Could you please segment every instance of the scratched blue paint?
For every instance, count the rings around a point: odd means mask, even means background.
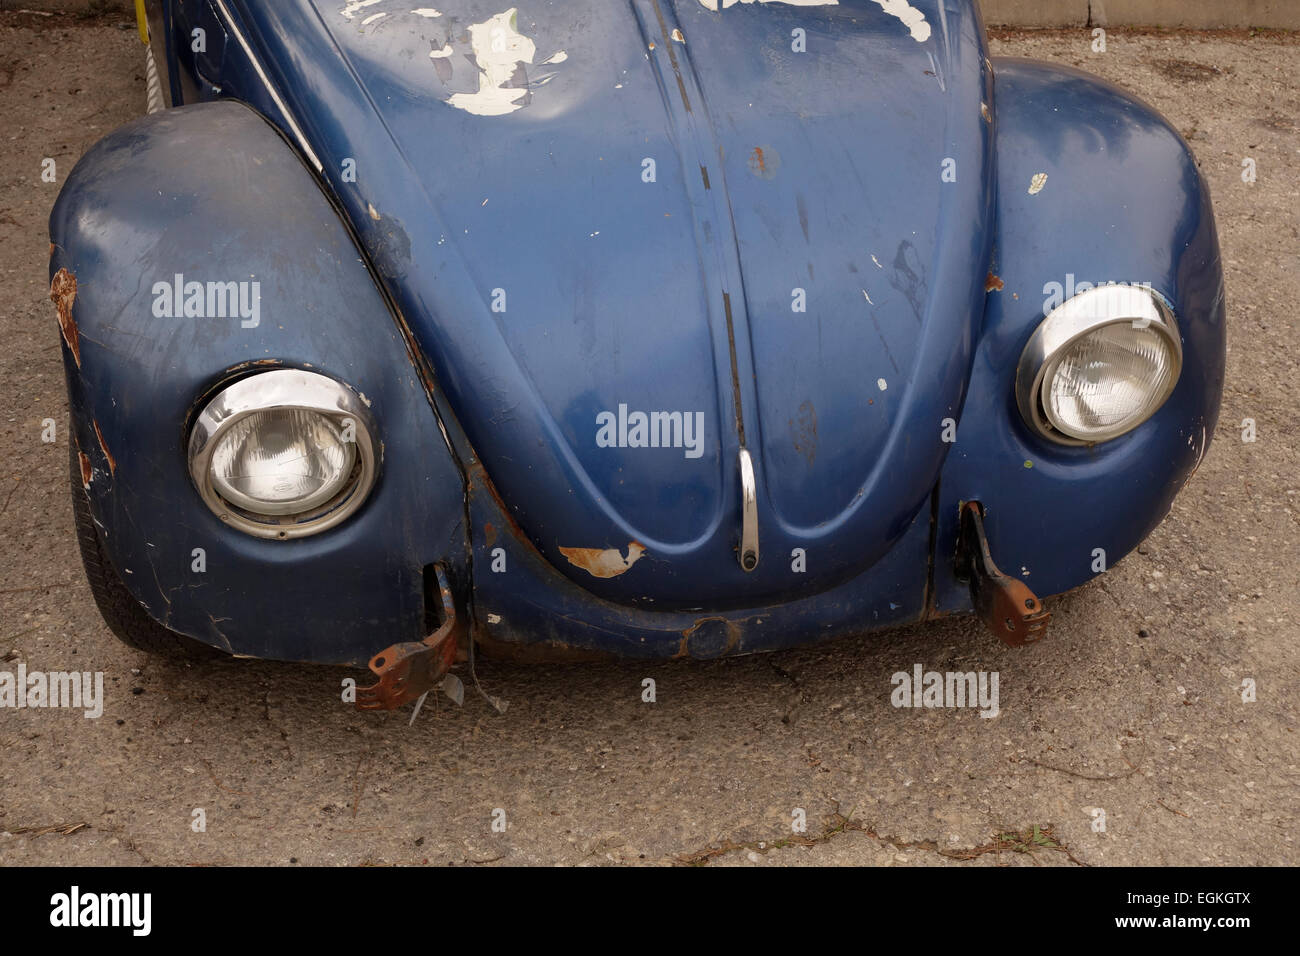
[[[969,594],[952,573],[960,501],[983,501],[994,558],[1045,597],[1088,580],[1095,546],[1114,564],[1159,522],[1213,434],[1223,376],[1223,289],[1209,196],[1184,143],[1152,109],[1079,72],[1007,59],[990,64],[973,2],[915,0],[929,30],[923,42],[877,4],[737,4],[715,12],[695,0],[576,1],[495,6],[452,0],[421,16],[413,4],[227,0],[233,25],[209,2],[150,3],[172,103],[189,104],[116,131],[77,165],[52,217],[53,263],[78,275],[83,368],[65,356],[78,441],[93,448],[95,420],[119,463],[113,479],[92,481],[91,500],[132,593],[173,630],[253,656],[356,662],[421,630],[421,568],[441,560],[481,632],[501,640],[648,656],[741,654],[970,608]],[[386,441],[382,482],[359,516],[336,530],[293,543],[257,541],[218,526],[184,475],[184,437],[193,405],[235,366],[260,358],[323,370],[367,394]],[[1132,434],[1089,450],[1053,446],[1026,431],[1010,391],[1017,357],[1042,314],[1043,285],[1066,277],[1149,281],[1173,302],[1184,338],[1184,375],[1166,407]],[[262,277],[265,321],[258,330],[162,322],[148,313],[148,277],[204,272]],[[699,452],[599,444],[598,416],[621,409],[701,415]],[[736,459],[742,444],[756,457],[762,562],[748,575],[735,560],[741,505]],[[647,551],[626,573],[595,578],[560,549],[626,549],[634,541]],[[481,43],[486,23],[523,59],[506,71]],[[433,373],[428,389],[407,356],[395,310]],[[237,40],[242,33],[288,108],[281,111]],[[201,543],[215,572],[196,587],[187,555]],[[321,162],[319,175],[303,162],[290,115]],[[197,26],[208,36],[202,55],[184,41]],[[941,441],[943,419],[959,420],[956,443]],[[1035,174],[1049,174],[1043,192],[1026,190]],[[793,30],[803,30],[807,53],[792,50]],[[1005,284],[986,296],[988,272]]]

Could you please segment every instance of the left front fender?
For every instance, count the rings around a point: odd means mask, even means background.
[[[1113,85],[1081,71],[1026,60],[996,59],[997,223],[985,318],[955,443],[941,476],[935,563],[936,608],[940,611],[968,610],[972,604],[966,586],[954,574],[961,501],[977,500],[984,505],[984,522],[996,564],[1044,597],[1081,585],[1134,549],[1167,514],[1174,498],[1206,452],[1218,418],[1225,366],[1224,289],[1218,241],[1208,188],[1185,141],[1155,110]],[[1087,447],[1064,446],[1041,437],[1025,424],[1016,405],[1014,381],[1022,351],[1058,293],[1066,297],[1082,283],[1147,283],[1173,305],[1183,345],[1183,370],[1174,392],[1154,416],[1124,436]]]

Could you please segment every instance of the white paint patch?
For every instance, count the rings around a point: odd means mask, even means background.
[[[862,291],[867,302],[874,306],[874,302],[871,300],[869,295],[864,288]]]
[[[501,616],[497,614],[493,613],[488,613],[488,624],[498,624],[501,620]]]
[[[413,14],[428,18],[434,18],[442,16],[441,12],[433,8],[418,8],[410,12]]]
[[[450,57],[454,52],[452,47],[449,44],[438,50],[432,50],[429,55],[430,57],[434,59]]]
[[[889,14],[898,18],[908,27],[912,37],[918,42],[925,42],[931,37],[931,28],[920,10],[912,6],[905,0],[873,0]]]
[[[907,26],[912,37],[919,42],[926,42],[930,37],[932,31],[922,11],[912,6],[905,0],[872,0],[887,13],[897,18]],[[711,11],[728,8],[740,3],[772,3],[777,2],[797,6],[827,6],[838,5],[838,0],[720,0],[700,0],[701,5]]]
[[[363,9],[374,5],[382,1],[380,0],[349,0],[341,11],[342,16],[347,19],[351,20]]]
[[[871,257],[874,264],[879,268],[883,269],[883,266],[874,254],[872,254]]]
[[[367,25],[386,16],[387,14],[383,12],[379,12],[371,15],[362,21],[362,26]]]
[[[779,2],[797,6],[811,6],[838,5],[838,0],[722,0],[721,7],[725,9],[740,3],[751,4],[755,2],[766,3]],[[717,11],[719,7],[719,0],[700,0],[702,6],[712,11]]]
[[[877,381],[877,385],[880,391],[884,392],[887,388],[887,381],[883,378],[879,378]]]
[[[455,93],[447,101],[450,105],[476,115],[492,116],[508,114],[522,108],[521,102],[528,94],[528,88],[504,86],[515,76],[519,63],[532,64],[536,51],[534,42],[517,31],[517,8],[511,8],[480,23],[471,24],[469,28],[471,48],[480,71],[478,90],[474,93]]]
[[[555,64],[561,63],[567,61],[567,54],[563,51],[558,51],[542,61],[541,60],[542,65]]]
[[[1036,195],[1044,189],[1048,178],[1048,174],[1039,172],[1033,176],[1028,191],[1029,195]]]

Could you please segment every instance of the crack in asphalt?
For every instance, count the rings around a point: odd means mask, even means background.
[[[762,854],[795,846],[812,847],[828,843],[838,835],[849,832],[859,832],[885,846],[901,850],[916,849],[934,853],[942,857],[962,862],[970,861],[990,853],[1000,854],[1004,851],[1031,856],[1040,849],[1061,852],[1076,866],[1087,867],[1091,865],[1078,859],[1069,848],[1055,835],[1052,827],[1035,825],[1026,831],[1003,830],[996,833],[991,840],[978,846],[957,850],[945,850],[934,840],[904,841],[878,833],[872,825],[865,824],[841,813],[837,804],[820,834],[815,836],[796,834],[791,837],[772,841],[753,841],[738,843],[728,840],[692,853],[679,855],[669,860],[676,866],[702,866],[717,858],[740,851],[756,852]]]

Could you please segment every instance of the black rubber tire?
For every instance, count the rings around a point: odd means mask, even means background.
[[[100,614],[115,636],[128,646],[167,659],[193,662],[225,656],[215,648],[170,630],[153,619],[127,590],[103,549],[91,512],[88,498],[81,480],[81,471],[75,442],[70,439],[69,446],[71,493],[78,544],[87,579]]]

